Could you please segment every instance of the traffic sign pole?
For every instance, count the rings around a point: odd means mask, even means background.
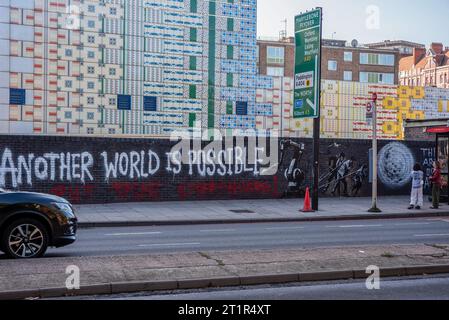
[[[372,99],[373,105],[372,104],[373,110],[373,144],[372,148],[373,152],[373,170],[372,193],[372,206],[369,212],[374,213],[378,213],[382,212],[378,207],[378,177],[378,154],[377,131],[377,94],[373,93]]]

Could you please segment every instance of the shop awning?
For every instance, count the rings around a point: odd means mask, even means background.
[[[426,132],[429,133],[449,133],[449,127],[445,126],[443,127],[431,127],[426,129]]]

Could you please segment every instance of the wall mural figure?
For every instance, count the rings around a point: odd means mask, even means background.
[[[410,181],[410,173],[412,172],[415,161],[414,155],[408,147],[401,143],[397,142],[392,142],[382,148],[379,154],[379,178],[385,186],[391,189],[399,189],[406,186]]]
[[[288,196],[294,194],[298,194],[302,191],[301,188],[305,180],[305,173],[300,167],[301,162],[304,152],[305,147],[304,144],[297,143],[291,140],[280,140],[280,160],[279,165],[281,169],[287,157],[289,149],[293,151],[292,159],[290,161],[289,165],[284,172],[284,176],[287,180],[288,184],[287,188],[284,193],[284,196]]]
[[[344,152],[340,152],[336,157],[332,155],[328,156],[327,171],[324,175],[320,177],[320,189],[323,194],[327,194],[333,196],[343,196],[347,197],[352,196],[358,196],[363,186],[363,183],[368,179],[368,167],[364,164],[358,167],[356,158],[352,156],[349,159]],[[335,148],[339,149],[343,146],[335,143],[328,146],[328,155],[332,152],[329,150]]]

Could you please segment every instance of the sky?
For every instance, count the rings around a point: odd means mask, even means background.
[[[323,7],[323,38],[351,41],[356,38],[361,43],[379,42],[386,40],[406,40],[428,45],[432,42],[441,42],[449,47],[449,31],[447,27],[447,22],[449,10],[449,0],[428,0],[424,1],[410,0],[285,0],[258,0],[258,36],[279,37],[279,31],[285,29],[285,25],[282,20],[288,19],[288,35],[294,35],[294,16],[302,12],[318,7]]]

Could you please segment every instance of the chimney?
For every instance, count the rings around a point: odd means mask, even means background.
[[[426,49],[424,48],[413,48],[414,65],[415,65],[424,57],[426,53]]]
[[[441,54],[443,52],[443,48],[444,48],[442,43],[432,43],[431,45],[431,49],[437,54]]]

